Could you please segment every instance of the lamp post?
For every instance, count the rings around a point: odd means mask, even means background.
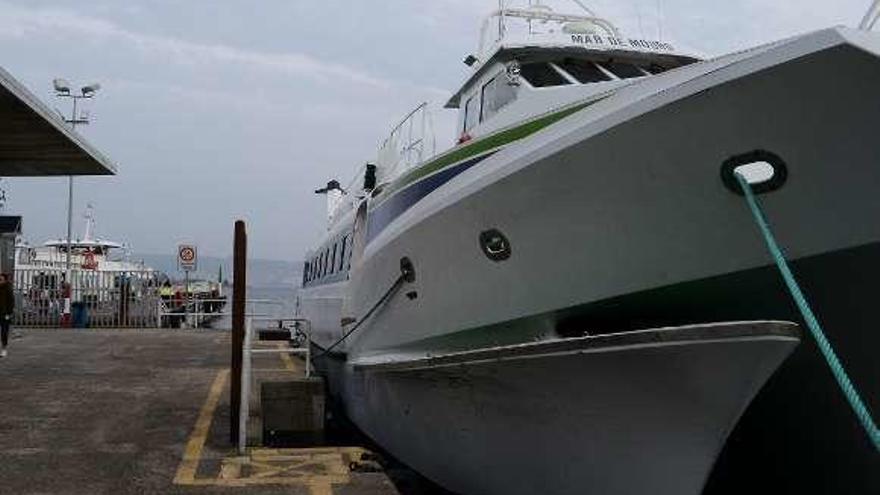
[[[57,78],[52,81],[57,98],[71,98],[73,102],[71,118],[63,117],[64,121],[69,124],[73,130],[77,124],[89,124],[88,114],[77,116],[78,100],[92,98],[101,87],[99,83],[93,83],[82,87],[79,95],[71,91],[71,84],[65,79]],[[72,284],[71,250],[73,206],[73,175],[68,177],[68,200],[67,223],[66,256],[66,281],[69,289],[65,295],[64,317],[69,325]]]

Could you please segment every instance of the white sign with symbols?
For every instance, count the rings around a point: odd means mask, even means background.
[[[187,272],[197,271],[197,248],[193,245],[178,245],[178,265],[180,270]]]

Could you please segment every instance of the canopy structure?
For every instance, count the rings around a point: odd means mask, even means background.
[[[77,134],[54,112],[4,70],[0,67],[0,177],[26,176],[81,175],[115,175],[116,167],[111,161]]]

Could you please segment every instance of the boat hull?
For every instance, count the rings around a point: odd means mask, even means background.
[[[787,163],[788,179],[779,189],[759,196],[769,220],[841,358],[872,411],[880,410],[879,369],[872,351],[880,347],[880,336],[871,325],[880,265],[880,193],[880,168],[870,145],[880,124],[880,104],[874,88],[880,87],[880,44],[875,37],[851,44],[834,30],[757,51],[674,71],[623,89],[519,143],[512,144],[457,175],[397,216],[372,239],[350,281],[350,316],[364,315],[399,275],[400,260],[406,256],[414,264],[416,277],[341,346],[352,360],[410,353],[438,354],[562,337],[718,321],[761,319],[800,319],[779,278],[743,198],[726,187],[721,172],[726,159],[759,149],[774,153]],[[735,433],[706,492],[727,493],[739,486],[787,491],[880,490],[876,456],[812,342],[799,351],[759,397]],[[489,259],[480,248],[480,234],[495,228],[509,239],[511,255],[501,261]],[[384,416],[391,423],[399,418],[391,407]],[[407,456],[428,445],[414,443]]]
[[[796,326],[782,323],[747,323],[688,327],[555,341],[473,351],[436,358],[342,365],[335,370],[351,418],[382,447],[426,476],[456,492],[466,494],[603,493],[607,494],[700,493],[714,460],[732,426],[755,393],[798,342]]]

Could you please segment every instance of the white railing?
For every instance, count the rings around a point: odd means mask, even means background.
[[[880,0],[875,0],[871,5],[866,13],[863,18],[859,26],[859,30],[860,29],[868,31],[872,30],[874,26],[880,17]]]
[[[13,274],[13,289],[16,301],[14,324],[25,327],[57,327],[65,323],[65,313],[69,314],[71,326],[85,326],[93,328],[152,327],[156,325],[156,304],[159,298],[160,274],[152,270],[132,271],[128,270],[118,271],[74,269],[70,271],[71,285],[66,283],[67,273],[65,269],[56,267],[16,269]]]
[[[620,31],[609,21],[597,16],[579,0],[573,0],[587,15],[555,13],[549,6],[536,2],[525,8],[508,7],[506,2],[502,2],[503,7],[488,14],[482,23],[477,54],[481,59],[491,51],[492,47],[506,39],[515,39],[521,41],[542,37],[553,32],[561,31],[567,25],[585,24],[603,30],[605,35],[617,38],[621,37]],[[518,26],[510,21],[520,21],[524,26]],[[495,28],[495,36],[490,37],[489,33]],[[540,30],[535,26],[541,26]]]
[[[245,454],[247,445],[247,424],[249,417],[249,400],[251,391],[252,367],[252,355],[257,354],[291,354],[304,356],[305,364],[305,377],[309,378],[311,374],[311,357],[310,353],[311,341],[311,324],[309,320],[301,318],[291,318],[281,319],[248,317],[245,321],[245,332],[243,344],[243,358],[241,376],[241,385],[238,439],[238,450],[240,454]],[[286,323],[293,324],[293,327],[285,327],[291,334],[290,342],[299,340],[302,344],[298,347],[253,349],[253,339],[254,323],[262,321],[279,322],[282,326]]]
[[[232,316],[232,312],[226,309],[231,300],[223,298],[215,299],[192,298],[184,300],[165,297],[158,300],[157,311],[158,328],[198,328],[219,318]],[[247,299],[245,313],[247,317],[267,318],[272,316],[268,313],[258,313],[255,308],[261,306],[283,306],[284,302],[272,299]],[[283,318],[274,318],[273,322],[278,320]]]
[[[380,146],[377,161],[377,174],[380,182],[385,182],[412,168],[416,167],[436,154],[436,138],[433,121],[427,103],[423,102],[405,116],[392,130],[389,135]]]

